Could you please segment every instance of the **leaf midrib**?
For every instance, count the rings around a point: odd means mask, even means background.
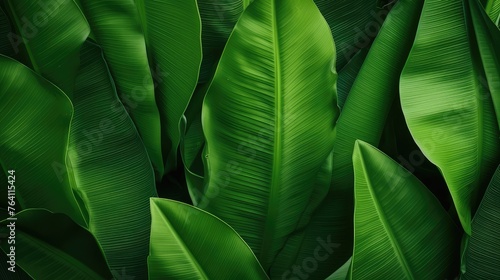
[[[361,157],[361,161],[363,172],[364,177],[366,178],[367,188],[371,197],[376,211],[383,227],[385,231],[389,238],[391,244],[398,260],[402,267],[405,274],[408,279],[416,279],[413,274],[411,269],[396,238],[396,236],[390,227],[388,222],[377,198],[374,192],[370,178],[366,171],[367,170],[365,162],[362,155]]]
[[[274,94],[275,98],[275,123],[274,134],[273,157],[272,176],[271,180],[268,204],[267,215],[265,222],[261,251],[259,260],[260,259],[264,266],[267,266],[268,258],[269,256],[268,249],[272,247],[272,243],[274,238],[274,226],[279,207],[278,199],[281,173],[282,147],[282,89],[281,85],[282,81],[281,72],[281,65],[279,49],[279,41],[276,10],[276,1],[272,0],[271,6],[273,39],[273,44],[275,75],[275,90]]]

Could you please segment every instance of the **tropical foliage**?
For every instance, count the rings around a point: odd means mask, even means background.
[[[5,0],[0,3],[0,179],[5,187],[0,203],[0,279],[198,279],[231,280],[290,279],[500,279],[500,29],[500,0],[207,0]]]

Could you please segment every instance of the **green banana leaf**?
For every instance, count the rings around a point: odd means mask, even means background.
[[[4,169],[4,175],[9,170],[16,170],[15,176],[16,196],[22,209],[31,208],[45,208],[51,211],[65,213],[78,223],[85,226],[86,222],[71,187],[70,180],[65,165],[70,125],[73,113],[73,108],[71,102],[63,92],[51,83],[22,64],[10,58],[0,55],[0,110],[2,114],[2,120],[0,124],[0,164]]]
[[[355,141],[359,139],[374,145],[378,145],[392,104],[398,93],[399,82],[397,78],[401,73],[406,58],[410,51],[418,23],[421,8],[424,0],[411,0],[407,1],[399,1],[389,14],[371,47],[346,100],[337,124],[337,137],[335,141],[333,182],[331,186],[341,188],[353,188],[353,175],[352,154]]]
[[[500,1],[498,0],[487,0],[484,8],[492,22],[497,26],[500,27]]]
[[[470,12],[480,58],[484,68],[484,78],[482,75],[480,82],[483,87],[488,87],[491,95],[496,114],[497,123],[500,125],[500,30],[489,20],[488,16],[477,0],[469,0]],[[500,10],[500,0],[499,3],[498,1]]]
[[[154,168],[158,181],[163,176],[164,166],[162,154],[162,145],[160,115],[155,98],[155,88],[152,75],[166,78],[165,70],[150,68],[146,50],[146,45],[142,28],[140,22],[139,14],[133,0],[86,0],[81,2],[83,11],[89,22],[97,43],[102,47],[105,57],[116,85],[119,96],[134,122],[145,145]]]
[[[246,7],[249,5],[250,0],[219,0],[215,1],[211,0],[197,0],[202,23],[203,62],[202,63],[199,75],[199,83],[206,83],[210,81],[212,77],[225,45],[237,21]]]
[[[181,121],[181,141],[180,145],[181,155],[184,167],[186,183],[187,185],[191,200],[194,206],[197,206],[203,198],[204,188],[204,174],[203,169],[196,170],[197,166],[196,165],[200,163],[203,164],[201,159],[204,143],[205,143],[201,125],[201,119],[196,119],[191,125],[189,129],[187,129],[187,119],[184,117]]]
[[[233,279],[250,280],[269,279],[249,247],[231,227],[221,220],[207,212],[183,203],[171,200],[156,198],[151,198],[151,210],[152,220],[150,254],[148,258],[149,279],[177,279],[181,280],[198,279]]]
[[[265,269],[269,268],[278,252],[295,228],[309,204],[316,175],[332,149],[335,134],[334,125],[339,112],[336,106],[336,81],[334,44],[328,26],[312,0],[279,1],[255,0],[245,11],[238,22],[227,44],[203,104],[202,118],[207,147],[209,169],[207,193],[212,193],[202,207],[228,223],[238,232],[254,251]]]
[[[10,235],[11,228],[15,228],[15,241],[10,243],[8,238],[2,238],[0,245],[5,254],[12,254],[12,247],[14,247],[15,263],[35,279],[51,279],[55,280],[82,279],[111,279],[112,275],[103,256],[101,248],[92,234],[63,214],[55,214],[43,209],[27,209],[14,216],[14,221],[7,219],[0,222],[2,232]],[[13,279],[9,277],[4,279]]]
[[[157,72],[169,74],[165,76],[158,75],[153,77],[155,83],[157,104],[160,112],[162,131],[163,152],[165,160],[165,172],[173,170],[177,163],[177,155],[180,138],[179,123],[196,86],[202,57],[201,36],[201,23],[196,0],[175,1],[171,0],[156,1],[150,0],[136,0],[142,18],[146,41],[148,54],[152,63],[152,69]]]
[[[312,1],[278,1],[256,0],[246,9],[237,24],[227,44],[205,99],[202,112],[203,128],[207,142],[208,160],[210,167],[207,201],[204,208],[230,224],[252,248],[265,268],[269,268],[274,258],[296,226],[311,200],[316,175],[333,148],[334,126],[337,116],[335,83],[337,78],[335,70],[335,50],[328,26]]]
[[[468,245],[465,252],[465,272],[460,279],[496,279],[500,274],[500,266],[497,265],[500,260],[500,244],[498,236],[498,229],[500,226],[500,208],[498,202],[500,199],[500,167],[498,167],[491,181],[472,222],[472,234],[468,241]]]
[[[116,91],[100,48],[88,41],[82,49],[81,64],[76,81],[73,101],[75,112],[71,130],[68,154],[78,193],[84,202],[89,213],[89,228],[101,245],[112,270],[126,269],[128,274],[138,276],[147,275],[146,260],[148,253],[150,223],[149,198],[156,195],[154,173],[145,148],[132,121],[118,98]]]
[[[331,275],[324,280],[345,280],[350,279],[350,274],[349,276],[350,271],[350,267],[352,258],[351,258],[343,265]]]
[[[351,267],[352,279],[444,279],[454,275],[455,269],[454,264],[458,262],[459,246],[458,229],[439,202],[425,186],[414,176],[394,161],[372,146],[362,141],[356,141],[353,158],[355,173],[355,196],[356,204],[354,221],[355,225],[354,248]]]
[[[2,252],[0,258],[0,279],[19,280],[32,280],[33,278],[28,275],[23,269],[16,265],[15,272],[12,272],[7,269],[11,266],[7,263],[9,262],[9,258],[6,254]],[[0,241],[2,241],[1,238]]]
[[[336,65],[338,69],[342,69],[353,57],[359,50],[370,45],[371,42],[376,35],[380,28],[388,11],[379,8],[376,1],[352,0],[314,0],[314,1],[330,26],[336,44],[337,60]]]
[[[478,203],[477,195],[484,192],[485,181],[494,171],[499,158],[499,132],[494,110],[487,86],[481,83],[480,78],[483,74],[483,66],[478,55],[468,1],[454,0],[446,1],[426,0],[413,47],[401,76],[401,102],[406,121],[412,135],[426,157],[440,169],[447,183],[464,230],[470,235],[471,215]]]
[[[13,42],[13,47],[15,51],[21,48],[26,48],[27,57],[23,62],[63,90],[68,96],[72,94],[76,74],[79,64],[79,52],[90,31],[88,24],[77,5],[71,0],[34,1],[30,0],[7,0],[6,4],[17,34],[8,39]]]
[[[368,52],[368,48],[363,48],[355,54],[352,58],[339,72],[337,89],[338,101],[338,107],[342,110],[348,95],[361,68],[366,57]]]

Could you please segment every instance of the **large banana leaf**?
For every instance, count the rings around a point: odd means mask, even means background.
[[[86,223],[72,190],[68,174],[65,167],[65,163],[70,124],[73,112],[72,104],[65,94],[55,86],[22,64],[10,58],[0,55],[0,112],[2,112],[0,119],[0,163],[6,175],[7,170],[16,170],[16,196],[22,208],[45,208],[51,211],[65,213],[80,224],[85,225]]]
[[[423,10],[415,42],[401,77],[401,103],[408,126],[416,142],[429,160],[439,167],[447,183],[463,227],[470,234],[471,215],[477,205],[477,194],[482,193],[486,178],[490,178],[498,162],[499,154],[499,137],[497,121],[487,86],[482,83],[480,78],[483,74],[483,66],[479,57],[467,1],[455,0],[446,1],[426,0]]]
[[[0,244],[1,249],[7,254],[11,254],[11,246],[15,246],[15,263],[35,279],[51,279],[55,280],[84,279],[112,279],[111,274],[98,243],[92,234],[77,224],[64,214],[55,214],[43,209],[27,209],[14,216],[15,221],[7,219],[0,222],[2,232],[6,233],[5,237],[11,233],[8,226],[14,223],[15,231],[15,243],[9,243],[8,238],[4,238]],[[4,279],[14,279],[9,277]]]
[[[454,275],[454,265],[458,260],[458,252],[459,244],[457,228],[439,202],[425,186],[414,176],[394,161],[372,146],[362,141],[357,141],[355,147],[353,158],[355,171],[355,234],[354,249],[351,267],[352,279],[444,279]]]
[[[337,69],[342,69],[353,56],[361,49],[368,46],[379,30],[387,14],[387,10],[383,10],[377,7],[377,1],[354,0],[314,0],[314,1],[330,26],[336,44],[337,52]]]
[[[89,34],[90,30],[85,18],[76,4],[71,0],[53,0],[43,1],[21,0],[7,0],[7,6],[18,35],[14,35],[9,39],[13,41],[14,50],[24,47],[28,56],[24,61],[26,65],[30,65],[37,72],[62,89],[66,94],[71,95],[77,70],[79,65],[79,50]]]
[[[103,49],[105,57],[116,85],[118,93],[124,105],[128,110],[146,147],[158,179],[164,174],[164,166],[162,154],[160,114],[157,106],[152,75],[166,79],[166,69],[150,69],[147,56],[144,35],[141,26],[138,12],[133,0],[86,0],[80,2],[98,43]]]
[[[289,235],[294,231],[311,198],[315,176],[332,150],[334,135],[334,125],[337,115],[335,83],[337,76],[335,70],[335,48],[328,26],[312,1],[255,0],[245,11],[238,22],[227,44],[203,104],[202,120],[208,148],[209,180],[205,208],[227,222],[241,235],[254,251],[264,267],[268,269]]]
[[[500,261],[500,241],[498,233],[498,228],[500,228],[500,206],[498,202],[500,199],[500,166],[496,171],[492,179],[472,222],[472,235],[469,239],[465,254],[465,272],[462,276],[463,280],[472,279],[496,279],[500,274],[500,267],[498,264]]]
[[[471,17],[480,58],[484,68],[484,77],[481,77],[480,83],[484,87],[488,87],[491,95],[496,114],[497,123],[500,125],[500,30],[489,20],[488,16],[477,0],[469,0],[470,6]],[[500,1],[498,1],[499,5],[500,10]]]
[[[171,0],[156,1],[150,0],[136,0],[143,20],[148,52],[154,71],[168,73],[168,76],[154,76],[156,90],[157,104],[160,112],[164,153],[166,159],[165,170],[167,172],[175,168],[177,161],[177,155],[180,138],[179,129],[179,123],[196,86],[202,57],[201,48],[201,23],[196,0],[175,1]]]
[[[421,8],[424,0],[405,0],[398,2],[389,14],[372,46],[371,47],[346,100],[337,124],[337,137],[335,141],[334,159],[333,188],[353,188],[353,177],[352,154],[355,141],[359,139],[374,145],[378,145],[392,104],[398,92],[399,82],[397,78],[401,73],[406,58],[410,50],[417,27]]]
[[[249,247],[233,229],[220,219],[206,212],[186,204],[171,200],[151,198],[151,210],[152,220],[150,254],[148,258],[148,263],[150,279],[160,279],[185,280],[194,279],[233,279],[250,280],[269,279]]]
[[[116,270],[126,269],[128,275],[147,275],[146,259],[148,252],[150,222],[149,198],[156,195],[154,173],[145,148],[132,121],[118,98],[106,64],[103,58],[100,48],[88,42],[82,50],[81,64],[76,81],[73,101],[75,113],[70,136],[69,156],[77,188],[89,212],[89,228],[101,244],[111,269]]]

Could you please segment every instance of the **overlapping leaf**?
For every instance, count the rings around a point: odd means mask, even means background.
[[[276,255],[296,226],[307,207],[313,191],[314,178],[332,149],[334,136],[334,125],[337,115],[335,85],[336,78],[334,45],[328,26],[312,1],[256,0],[246,9],[237,24],[227,44],[203,105],[203,127],[208,146],[209,182],[207,192],[212,194],[203,207],[230,224],[241,235],[254,251],[264,267],[268,269]]]

